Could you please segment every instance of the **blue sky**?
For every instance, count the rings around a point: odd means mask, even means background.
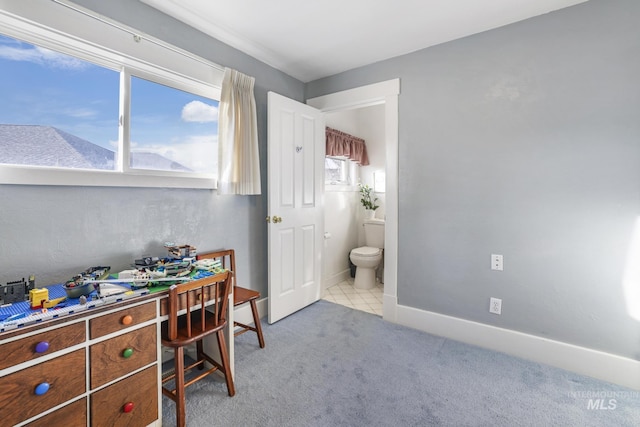
[[[118,136],[119,96],[119,72],[104,68],[75,58],[0,35],[0,91],[2,98],[0,105],[0,123],[6,124],[45,125],[53,126],[109,149],[116,151]],[[169,88],[137,78],[133,78],[131,105],[131,141],[133,149],[156,152],[195,169],[208,168],[213,148],[217,146],[217,101]]]

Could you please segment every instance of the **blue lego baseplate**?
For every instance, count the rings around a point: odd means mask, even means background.
[[[139,296],[167,289],[169,285],[155,286],[148,288],[133,289],[124,279],[119,285],[130,288],[130,291],[107,297],[99,297],[95,290],[86,296],[87,302],[80,305],[80,298],[68,298],[52,308],[44,309],[32,309],[29,301],[14,302],[0,307],[0,332],[22,327],[27,325],[57,318],[61,316],[72,314],[106,304],[121,301],[135,296]],[[46,287],[48,291],[49,300],[66,297],[66,292],[62,284],[53,284]],[[191,281],[211,276],[218,273],[205,270],[195,270],[190,276]],[[108,278],[117,280],[116,276],[112,275]]]
[[[37,313],[41,312],[41,309],[32,310],[29,301],[16,302],[0,307],[0,322],[3,322],[8,317],[25,313],[30,314],[30,312]],[[50,301],[51,300],[67,296],[62,284],[60,284],[47,286]],[[71,299],[67,298],[62,304],[68,305],[75,304],[79,304],[79,299]]]

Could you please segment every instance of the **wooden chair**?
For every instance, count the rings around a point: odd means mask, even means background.
[[[254,326],[247,325],[234,320],[234,326],[239,328],[234,334],[235,337],[249,331],[254,331],[257,335],[260,348],[265,348],[265,343],[262,331],[261,324],[256,302],[261,294],[257,291],[241,287],[237,285],[237,280],[235,262],[235,254],[233,249],[208,253],[198,254],[196,259],[220,259],[224,268],[230,268],[232,275],[234,307],[240,306],[249,302],[254,322]]]
[[[228,271],[205,278],[171,286],[168,301],[168,320],[162,324],[162,345],[174,348],[174,373],[162,380],[162,393],[176,402],[177,427],[186,426],[185,388],[208,375],[218,370],[224,374],[229,396],[234,396],[235,390],[229,362],[229,357],[224,335],[224,329],[227,324],[226,317],[232,274]],[[205,353],[202,342],[203,338],[214,334],[216,335],[220,356],[220,363]],[[184,347],[196,342],[197,356],[196,362],[185,367]],[[205,369],[205,362],[212,366],[205,371],[197,373],[195,377],[185,381],[185,372],[197,367],[200,371]],[[164,385],[174,378],[175,388],[168,388]]]

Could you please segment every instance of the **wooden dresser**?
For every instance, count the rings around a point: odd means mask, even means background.
[[[160,335],[161,322],[167,319],[167,291],[162,291],[107,304],[0,333],[0,423],[0,427],[11,426],[82,427],[115,426],[140,427],[161,425],[161,383],[162,353]],[[233,373],[234,359],[233,328],[228,327],[225,332],[231,368]],[[232,309],[227,313],[228,324],[233,325],[234,313]],[[211,347],[216,343],[204,342],[205,347],[212,355]],[[228,307],[233,307],[233,295],[230,294]]]
[[[21,328],[0,334],[0,425],[5,426],[21,425],[36,426],[94,427],[101,426],[144,426],[161,424],[160,389],[161,362],[159,337],[159,296],[147,296],[112,304],[78,314]]]

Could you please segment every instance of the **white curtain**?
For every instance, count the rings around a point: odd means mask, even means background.
[[[218,194],[261,195],[260,173],[256,107],[254,93],[255,78],[243,74],[235,70],[226,68],[223,79],[221,97],[219,108],[219,139],[218,162],[219,166],[218,183]]]

